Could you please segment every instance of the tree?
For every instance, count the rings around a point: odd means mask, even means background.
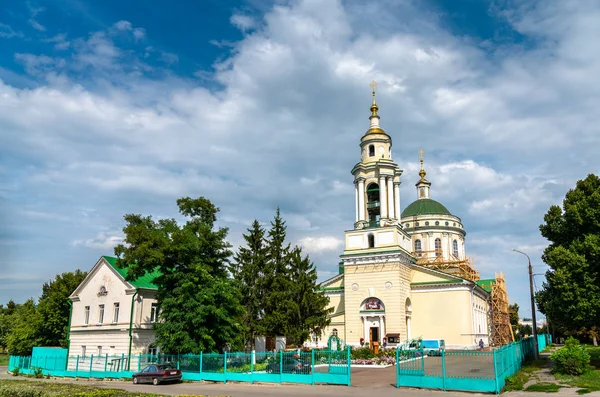
[[[76,289],[88,273],[77,270],[74,272],[66,272],[56,276],[55,280],[44,284],[42,288],[42,294],[39,300],[37,310],[41,325],[37,332],[36,338],[38,343],[44,346],[54,346],[67,347],[67,341],[68,325],[70,313],[70,306],[68,300],[68,296]]]
[[[575,188],[570,190],[566,195],[562,209],[558,205],[551,206],[544,218],[545,223],[540,226],[541,234],[551,242],[545,250],[542,258],[550,267],[546,274],[546,281],[536,296],[539,308],[554,324],[575,332],[582,329],[587,329],[596,346],[600,325],[600,178],[590,173],[586,179],[578,181]]]
[[[243,235],[248,247],[240,247],[235,257],[234,262],[231,267],[231,272],[241,295],[241,300],[245,308],[244,317],[244,324],[249,332],[244,339],[254,345],[254,337],[265,331],[261,326],[261,319],[262,305],[264,294],[264,272],[267,262],[267,250],[265,238],[265,231],[256,219],[248,230],[248,234]]]
[[[242,322],[243,307],[240,302],[239,292],[227,273],[231,253],[229,243],[225,240],[228,230],[224,228],[215,229],[216,215],[219,210],[208,199],[201,197],[194,199],[188,197],[177,200],[180,213],[189,220],[181,226],[174,219],[161,219],[155,222],[151,216],[144,217],[136,214],[125,215],[126,225],[123,230],[126,236],[123,244],[116,247],[117,266],[129,265],[127,279],[132,280],[158,269],[160,274],[154,281],[158,288],[157,299],[161,311],[160,320],[154,324],[158,344],[165,353],[198,353],[202,351],[222,351],[225,347],[242,348],[244,329]]]
[[[291,343],[297,346],[301,346],[310,336],[313,333],[320,335],[324,329],[330,322],[328,315],[333,312],[333,308],[327,308],[329,302],[329,298],[324,293],[318,289],[316,268],[313,263],[309,260],[308,256],[302,257],[302,252],[300,248],[296,247],[291,253],[290,258],[290,275],[293,295],[295,298],[292,302],[292,313],[288,327],[288,331],[287,335]]]
[[[10,315],[8,315],[9,333],[5,336],[5,341],[8,352],[12,355],[20,356],[31,355],[32,349],[37,344],[37,331],[41,325],[37,311],[36,305],[33,299],[29,299],[25,303],[16,305]]]
[[[268,233],[267,254],[267,261],[264,273],[264,283],[265,293],[263,297],[262,304],[263,314],[261,323],[263,328],[267,334],[275,336],[280,335],[286,335],[289,327],[289,319],[292,314],[292,306],[295,298],[292,294],[292,285],[289,276],[289,262],[290,245],[285,243],[286,235],[286,227],[278,208],[273,222],[271,222],[271,228]]]
[[[513,303],[515,304],[509,305],[509,320],[512,328],[513,334],[517,334],[519,329],[519,306],[517,303]]]

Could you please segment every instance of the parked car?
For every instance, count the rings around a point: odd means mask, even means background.
[[[145,367],[139,372],[132,375],[133,384],[144,383],[152,383],[157,386],[160,383],[167,382],[180,381],[182,376],[182,372],[170,364],[150,364]]]
[[[441,355],[442,349],[444,349],[444,341],[442,340],[431,340],[427,339],[421,341],[421,348],[423,349],[424,353],[430,356],[437,356]]]
[[[310,361],[306,360],[296,357],[283,357],[283,363],[280,367],[280,360],[278,359],[270,360],[266,368],[266,372],[271,373],[280,373],[280,368],[283,373],[300,374],[311,374],[311,365]]]

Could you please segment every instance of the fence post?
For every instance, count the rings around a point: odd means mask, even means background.
[[[203,368],[203,353],[201,350],[200,354],[199,367],[199,373],[202,374]],[[202,376],[199,377],[202,378]],[[202,380],[201,378],[200,380]]]
[[[496,391],[495,389],[496,394],[499,394],[500,393],[499,386],[499,378],[498,374],[496,358],[497,356],[497,349],[494,349],[493,352],[494,373],[495,381],[495,385]]]
[[[104,371],[106,374],[107,369],[108,355],[109,354],[106,354],[105,359]]]
[[[142,371],[141,370],[141,353],[138,353],[138,372]]]
[[[180,367],[180,353],[178,353],[177,358],[177,368],[179,371]]]
[[[227,371],[227,351],[224,351],[224,383],[226,383],[226,381],[227,375],[226,377]]]
[[[314,385],[315,383],[314,377],[315,365],[315,355],[314,348],[312,348],[311,351],[311,384]]]
[[[351,386],[351,350],[350,346],[347,346],[347,367],[348,379],[347,386]]]
[[[90,359],[90,372],[89,370],[90,374],[89,375],[91,379],[92,372],[93,360],[93,354],[91,354]]]
[[[283,350],[281,350],[279,351],[280,359],[280,364],[279,362],[280,370],[279,374],[280,376],[280,383],[282,383],[282,379],[283,361]]]
[[[77,377],[78,368],[79,364],[79,355],[77,355],[76,359],[76,363],[75,370],[76,372],[75,376]]]
[[[446,366],[445,353],[445,349],[441,349],[442,377],[442,381],[443,391],[446,391]]]

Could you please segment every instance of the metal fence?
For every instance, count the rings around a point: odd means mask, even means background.
[[[534,349],[533,338],[529,337],[517,342],[512,343],[490,351],[465,350],[461,351],[446,351],[442,349],[439,355],[427,356],[423,350],[396,351],[396,387],[410,387],[466,391],[489,392],[499,393],[505,385],[507,377],[515,374],[526,360],[532,358]],[[538,348],[540,352],[551,342],[551,335],[538,335]]]
[[[350,385],[351,378],[350,357],[350,349],[338,351],[313,350],[309,352],[301,352],[225,353],[221,354],[211,353],[176,355],[128,355],[70,356],[59,362],[57,357],[27,357],[11,356],[9,360],[9,372],[18,367],[20,373],[29,374],[34,373],[37,368],[41,369],[43,375],[49,375],[59,377],[106,378],[129,378],[149,363],[169,363],[182,371],[182,379],[186,380],[226,382],[231,381],[247,382],[290,383],[314,384],[319,383]]]

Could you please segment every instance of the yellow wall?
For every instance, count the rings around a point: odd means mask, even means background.
[[[456,280],[456,278],[450,276],[440,275],[424,271],[412,270],[412,283],[433,282],[443,281],[450,280]]]
[[[447,345],[473,345],[471,318],[471,309],[470,290],[458,291],[446,290],[448,291],[412,291],[411,298],[413,306],[411,324],[413,338],[421,337],[425,339],[444,339]]]

